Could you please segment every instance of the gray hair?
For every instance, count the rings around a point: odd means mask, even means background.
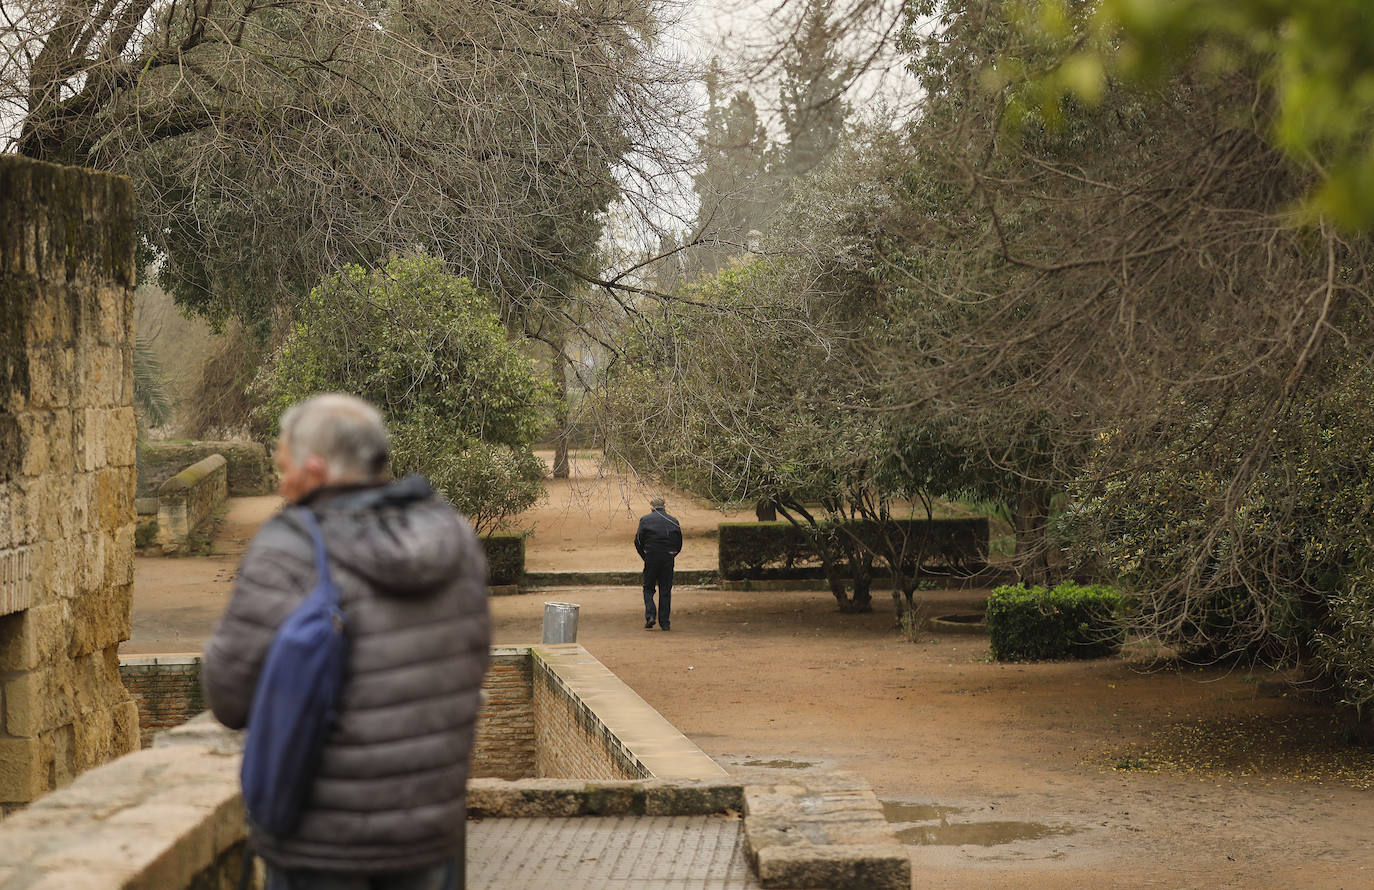
[[[343,393],[322,393],[290,407],[280,418],[280,434],[293,460],[299,464],[312,454],[322,459],[333,479],[375,481],[385,474],[389,457],[388,432],[379,411],[365,400]]]

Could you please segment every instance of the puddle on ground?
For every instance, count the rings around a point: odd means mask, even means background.
[[[892,801],[880,801],[885,819],[890,823],[923,822],[939,820],[943,823],[948,815],[966,812],[964,808],[951,807],[932,804],[909,804]]]
[[[964,808],[934,804],[913,804],[896,801],[880,801],[885,819],[890,823],[911,825],[894,832],[901,842],[910,845],[955,846],[967,845],[994,846],[1021,841],[1030,841],[1076,833],[1076,828],[1028,822],[1004,821],[948,822],[948,816],[969,812]]]
[[[756,760],[750,760],[742,762],[737,762],[733,764],[739,766],[773,768],[778,769],[808,769],[816,764],[812,762],[806,762],[786,760],[770,760],[766,761]]]
[[[956,846],[965,845],[994,846],[1021,841],[1039,840],[1048,837],[1075,833],[1072,828],[1027,822],[999,821],[988,822],[944,823],[937,825],[913,827],[896,831],[896,835],[902,843],[911,845]]]

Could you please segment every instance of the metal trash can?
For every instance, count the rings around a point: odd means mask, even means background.
[[[578,619],[580,606],[576,604],[556,602],[546,602],[543,621],[542,644],[576,643],[577,639]]]

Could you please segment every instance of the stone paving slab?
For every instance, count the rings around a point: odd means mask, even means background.
[[[640,816],[488,819],[469,822],[467,830],[467,890],[702,890],[754,890],[761,887],[746,858],[742,822],[731,816]]]

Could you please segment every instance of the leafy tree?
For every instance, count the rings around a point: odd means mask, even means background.
[[[703,134],[699,142],[700,170],[694,178],[693,187],[699,202],[695,229],[696,237],[707,243],[693,249],[686,259],[684,272],[689,279],[716,272],[733,256],[747,251],[750,234],[766,226],[766,217],[773,203],[766,166],[770,142],[753,98],[747,90],[740,90],[725,98],[720,68],[714,62],[706,81],[708,103]]]
[[[1313,171],[1306,207],[1314,217],[1326,217],[1350,230],[1367,230],[1374,224],[1374,10],[1363,0],[1325,0],[1290,4],[1271,0],[1102,0],[1093,4],[1072,0],[1041,0],[1023,7],[1016,24],[1037,41],[1059,48],[1047,65],[1036,65],[1013,54],[1004,60],[1004,68],[1038,74],[1026,84],[1013,110],[1018,115],[1032,109],[1054,116],[1065,95],[1095,103],[1106,93],[1112,78],[1155,84],[1202,58],[1209,69],[1241,73],[1254,78],[1272,98],[1273,113],[1263,130],[1292,161]]]
[[[447,274],[438,260],[425,257],[395,258],[376,271],[352,265],[321,281],[301,307],[299,318],[254,385],[267,402],[264,410],[276,417],[289,405],[318,391],[348,391],[374,402],[386,416],[392,436],[393,470],[398,473],[421,472],[482,530],[489,530],[537,501],[542,492],[543,465],[530,451],[547,391],[516,344],[509,340],[490,299],[476,291],[469,281]]]
[[[847,335],[821,302],[798,297],[813,270],[804,260],[762,258],[730,267],[691,289],[683,304],[656,317],[648,332],[630,331],[621,361],[612,367],[599,398],[609,455],[721,505],[766,500],[787,520],[806,530],[819,554],[827,581],[841,612],[869,611],[874,562],[881,559],[891,570],[899,612],[910,605],[923,555],[896,520],[930,512],[928,466],[918,448],[896,446],[891,426],[876,415],[847,367],[854,355],[837,346]],[[843,572],[852,571],[852,589]]]
[[[508,304],[530,306],[552,292],[576,297],[568,282],[589,274],[605,207],[653,161],[623,164],[631,153],[652,154],[658,128],[676,115],[673,75],[652,56],[658,16],[654,0],[482,0],[355,3],[344,0],[300,0],[188,3],[170,0],[35,0],[7,7],[0,24],[0,117],[4,147],[35,158],[125,173],[134,181],[147,253],[179,301],[217,321],[238,317],[261,334],[323,275],[346,263],[379,264],[392,252],[419,249],[438,257]]]
[[[781,67],[783,76],[779,99],[781,122],[785,140],[773,161],[775,176],[801,177],[810,172],[841,143],[850,109],[845,95],[860,67],[839,49],[843,31],[838,20],[846,13],[835,0],[806,0],[801,12],[795,38],[782,49]]]
[[[964,443],[1008,480],[1073,493],[1064,528],[1139,597],[1138,629],[1190,652],[1238,652],[1273,660],[1321,656],[1338,678],[1373,677],[1346,627],[1361,627],[1363,485],[1345,469],[1362,465],[1368,413],[1362,387],[1374,334],[1367,317],[1374,243],[1314,215],[1294,213],[1325,175],[1274,137],[1284,112],[1255,68],[1217,67],[1206,40],[1168,61],[1164,77],[1148,85],[1108,76],[1089,102],[1061,95],[1052,104],[1034,103],[1048,70],[1071,76],[1085,18],[1070,17],[1059,39],[1026,27],[1021,5],[985,2],[944,7],[940,29],[909,35],[929,105],[865,176],[854,206],[873,205],[827,253],[872,279],[871,298],[891,307],[896,334],[872,361],[873,376],[915,424],[950,444]]]

